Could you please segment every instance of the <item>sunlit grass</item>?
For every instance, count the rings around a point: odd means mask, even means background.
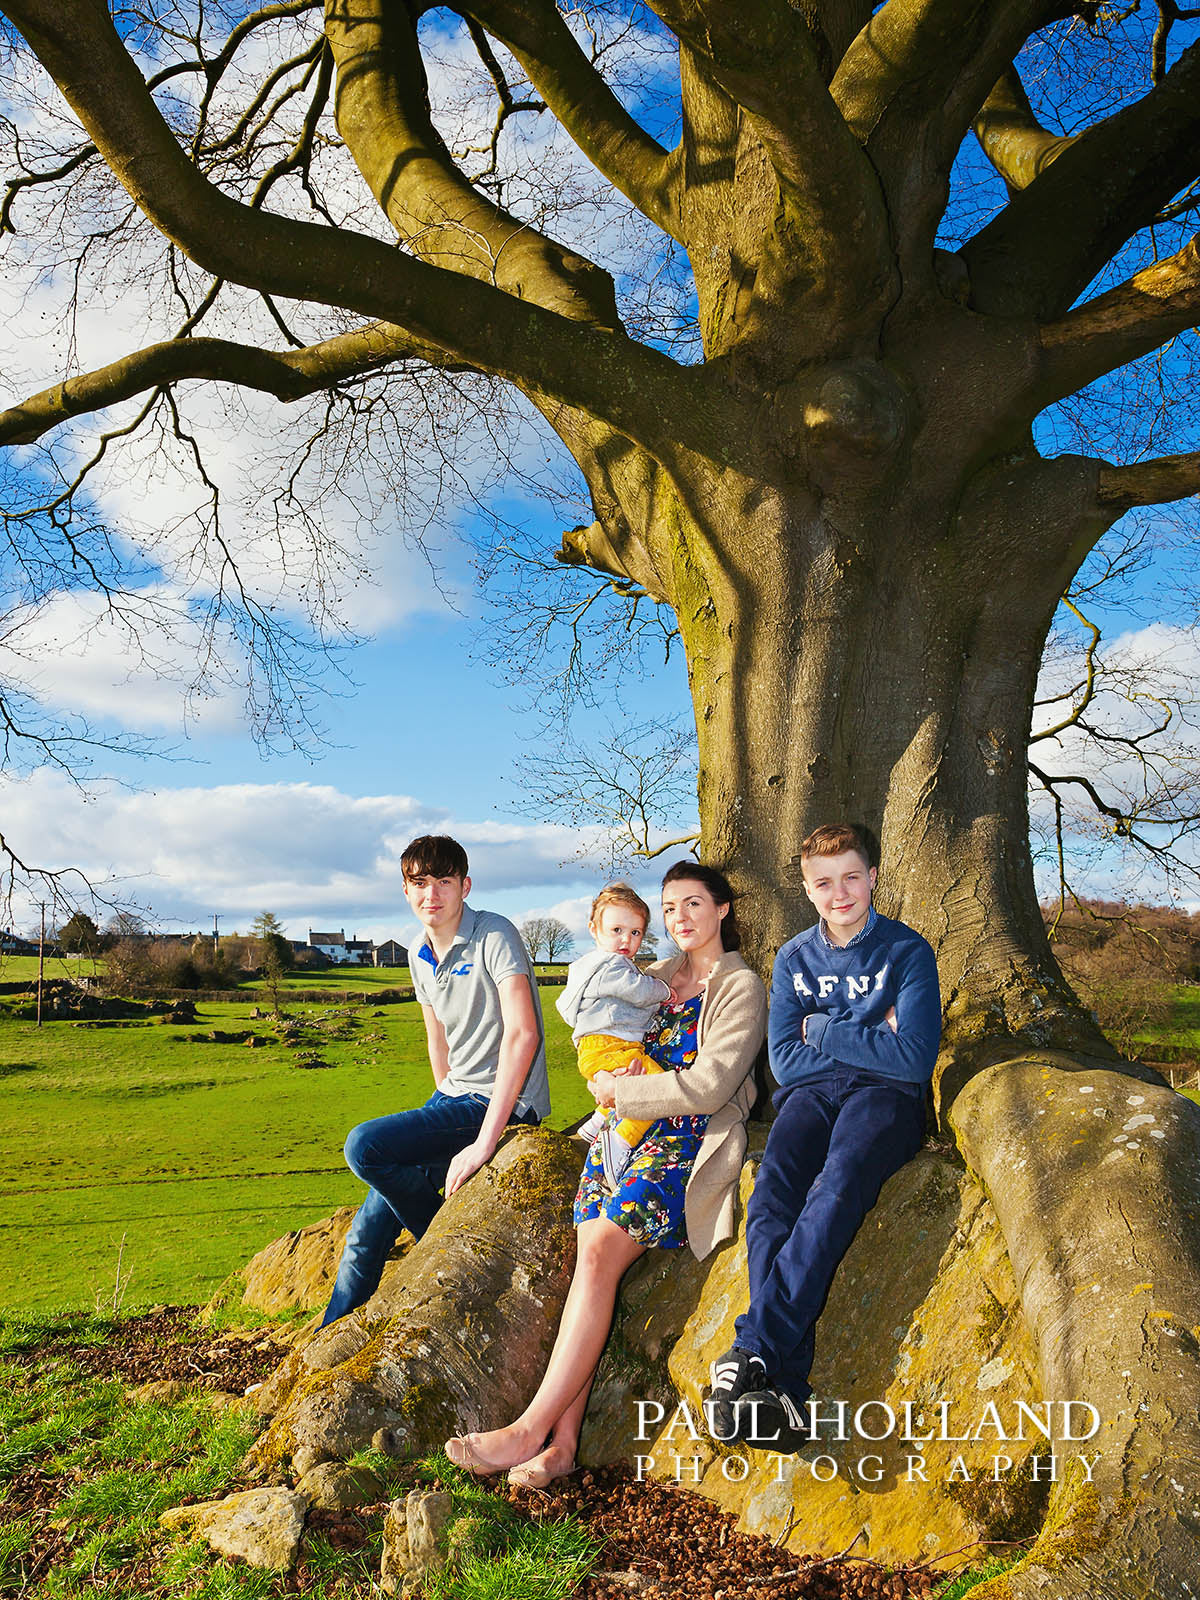
[[[363,1187],[344,1166],[340,1150],[354,1123],[425,1100],[431,1087],[421,1014],[414,1004],[346,1009],[290,1005],[307,1030],[297,1050],[280,1043],[270,1021],[244,1000],[199,1005],[196,1025],[146,1023],[110,1028],[0,1020],[0,1136],[7,1154],[0,1182],[0,1305],[41,1309],[197,1302],[269,1240],[362,1199]],[[566,1029],[553,1007],[554,990],[542,990],[556,1127],[569,1124],[592,1106]],[[190,1037],[248,1030],[269,1041],[257,1048]],[[329,1065],[314,1068],[301,1063],[312,1054]]]
[[[18,1367],[11,1352],[36,1348],[42,1357],[97,1319],[42,1320],[19,1318],[20,1337],[0,1317],[0,1337],[10,1354],[0,1358],[0,1432],[22,1468],[34,1465],[56,1487],[52,1526],[66,1535],[34,1572],[32,1550],[46,1512],[4,1518],[4,1487],[0,1483],[0,1590],[35,1600],[133,1600],[282,1600],[300,1585],[311,1600],[369,1600],[378,1593],[383,1518],[365,1524],[362,1546],[347,1549],[317,1528],[308,1532],[300,1549],[297,1579],[220,1559],[195,1537],[166,1535],[157,1524],[162,1511],[189,1498],[211,1499],[244,1485],[242,1461],[253,1435],[240,1413],[215,1409],[200,1392],[173,1404],[130,1401],[121,1381],[92,1377],[64,1359]],[[364,1450],[350,1464],[374,1470],[399,1497],[413,1484],[440,1485],[452,1494],[455,1515],[448,1530],[446,1570],[427,1579],[422,1600],[562,1600],[594,1564],[601,1546],[585,1528],[572,1520],[536,1525],[439,1454],[424,1462],[403,1464]]]
[[[1010,1569],[1020,1557],[1019,1553],[1007,1556],[998,1556],[986,1558],[947,1580],[945,1584],[934,1591],[933,1600],[958,1600],[991,1578],[999,1576]]]

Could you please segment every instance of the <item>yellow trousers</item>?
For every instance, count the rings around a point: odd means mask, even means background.
[[[611,1036],[598,1034],[581,1037],[578,1046],[578,1065],[581,1073],[588,1082],[601,1070],[617,1073],[626,1069],[633,1058],[641,1058],[647,1074],[660,1073],[663,1069],[650,1058],[645,1056],[636,1044]],[[630,1146],[636,1146],[653,1123],[624,1118],[617,1123],[615,1132]]]

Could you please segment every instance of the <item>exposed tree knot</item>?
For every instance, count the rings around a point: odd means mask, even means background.
[[[886,370],[874,364],[858,363],[829,373],[803,405],[803,423],[813,444],[822,449],[848,449],[867,456],[877,456],[893,450],[899,444],[904,428],[904,400],[898,384]]]
[[[774,397],[774,430],[780,450],[790,459],[827,455],[850,456],[860,461],[888,456],[899,444],[906,430],[907,402],[898,380],[881,364],[863,360],[819,367],[778,388]]]

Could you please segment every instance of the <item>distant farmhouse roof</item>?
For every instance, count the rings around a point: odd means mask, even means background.
[[[319,951],[335,964],[390,966],[407,964],[407,951],[395,941],[387,941],[385,946],[378,946],[370,939],[360,940],[353,935],[347,939],[343,928],[335,932],[309,929],[307,946]]]
[[[25,939],[9,930],[0,930],[0,953],[14,955],[36,955],[38,951],[38,944]]]

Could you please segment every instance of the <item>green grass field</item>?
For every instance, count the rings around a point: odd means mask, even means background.
[[[1168,1023],[1160,1028],[1149,1027],[1137,1030],[1135,1036],[1139,1043],[1153,1044],[1160,1043],[1182,1048],[1194,1048],[1200,1056],[1200,985],[1170,985],[1171,1016]]]
[[[201,1004],[194,1028],[153,1022],[103,1027],[49,1021],[41,1028],[0,1016],[0,1140],[0,1305],[30,1308],[112,1306],[119,1251],[129,1280],[125,1306],[196,1302],[268,1240],[361,1198],[363,1187],[342,1165],[341,1148],[347,1130],[358,1121],[421,1102],[431,1088],[420,1010],[411,1004],[356,1008],[343,1038],[335,1036],[347,1013],[296,1006],[292,1014],[313,1024],[300,1050],[277,1042],[267,1020],[252,1021],[250,1002]],[[542,989],[555,1126],[566,1126],[591,1108],[592,1101],[577,1071],[568,1032],[552,1006],[556,991]],[[189,1034],[251,1029],[271,1041],[262,1046],[192,1041]],[[314,1054],[329,1066],[305,1069],[299,1058]]]
[[[73,977],[90,974],[102,970],[102,961],[95,961],[89,958],[62,958],[47,956],[45,960],[45,978]],[[38,970],[38,958],[34,956],[22,956],[2,955],[0,959],[0,983],[35,982]]]
[[[288,1000],[295,1016],[309,1021],[308,1036],[296,1050],[278,1041],[267,1018],[252,1020],[252,998],[200,1004],[195,1027],[147,1021],[107,1027],[11,1020],[0,1007],[0,1304],[31,1309],[112,1307],[120,1255],[126,1306],[202,1301],[225,1275],[273,1237],[360,1199],[362,1188],[341,1162],[346,1130],[363,1119],[421,1102],[430,1086],[420,1011],[412,1004],[342,1008],[305,1006],[298,985]],[[566,1126],[592,1108],[567,1033],[553,1005],[558,990],[542,988],[555,1126]],[[1163,1041],[1200,1046],[1200,989],[1179,988]],[[260,1048],[190,1038],[216,1029],[226,1033],[252,1029],[266,1041]],[[17,981],[36,972],[36,961],[9,957],[0,967],[0,981]],[[394,986],[405,969],[365,969],[354,978]],[[330,988],[330,974],[317,974],[305,986]],[[56,976],[73,964],[48,961],[47,970]],[[306,1055],[329,1065],[306,1068]]]

